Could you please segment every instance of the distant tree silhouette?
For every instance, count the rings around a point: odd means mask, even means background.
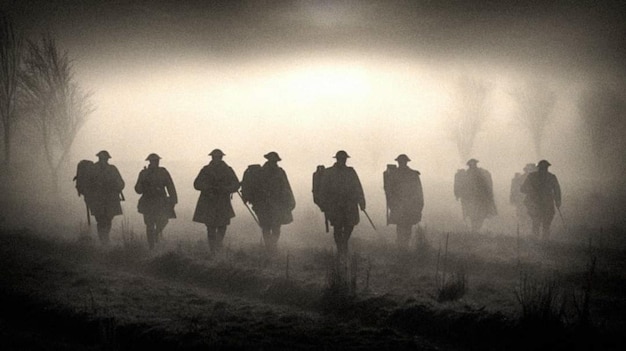
[[[3,131],[4,159],[4,168],[8,170],[11,162],[11,145],[17,122],[20,116],[17,109],[19,97],[19,87],[22,56],[23,41],[21,36],[15,31],[11,19],[0,11],[0,118]]]
[[[451,127],[452,137],[456,143],[461,161],[465,161],[470,158],[476,136],[481,129],[484,122],[488,114],[487,98],[491,89],[490,83],[479,79],[463,76],[458,80],[452,97],[455,103],[455,109],[452,113]]]
[[[545,83],[538,81],[533,81],[525,83],[525,86],[519,88],[510,93],[517,103],[519,107],[519,113],[518,118],[522,125],[530,132],[533,139],[534,147],[537,158],[541,158],[541,148],[544,131],[556,103],[556,93],[548,87]]]
[[[74,80],[72,64],[66,52],[59,52],[55,41],[50,34],[44,34],[39,42],[29,41],[25,59],[25,72],[23,82],[27,105],[29,109],[28,122],[32,124],[42,144],[47,165],[51,172],[54,189],[58,187],[58,171],[67,160],[73,142],[78,132],[94,109],[90,101],[91,92],[84,92]]]
[[[595,165],[600,166],[603,171],[620,172],[625,171],[626,166],[623,161],[624,154],[626,151],[626,142],[624,136],[626,129],[626,103],[623,96],[618,95],[614,90],[603,84],[598,84],[582,92],[578,105],[579,110],[586,130],[590,138],[592,150],[594,155]],[[623,173],[619,175],[623,179]]]

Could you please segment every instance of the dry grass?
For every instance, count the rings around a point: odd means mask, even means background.
[[[598,316],[590,293],[606,292],[606,263],[589,264],[588,282],[574,300],[568,300],[568,316],[563,315],[566,292],[583,282],[584,248],[554,245],[546,247],[528,244],[516,250],[516,237],[491,236],[482,243],[480,235],[464,236],[458,233],[438,234],[442,245],[446,241],[445,251],[425,257],[414,254],[400,255],[394,250],[362,242],[360,248],[365,256],[354,255],[342,266],[328,250],[291,248],[268,262],[261,249],[235,245],[236,251],[227,250],[223,257],[207,257],[204,241],[185,240],[171,241],[155,255],[139,244],[136,250],[125,249],[125,244],[105,249],[94,247],[91,255],[83,257],[89,268],[79,268],[86,275],[91,268],[106,269],[106,275],[96,273],[99,278],[71,279],[72,285],[59,291],[62,299],[73,290],[91,288],[96,296],[95,309],[112,308],[110,313],[97,313],[100,317],[115,316],[116,324],[126,316],[144,316],[160,320],[159,315],[177,311],[185,329],[198,334],[208,332],[202,325],[211,321],[212,302],[190,295],[191,290],[200,295],[212,291],[239,299],[249,298],[282,308],[320,312],[342,321],[353,321],[366,328],[388,328],[387,321],[395,314],[399,326],[411,332],[438,333],[422,323],[427,316],[430,324],[449,329],[467,343],[470,334],[479,335],[502,320],[514,322],[518,317],[522,326],[538,321],[540,325],[557,326],[562,336],[567,327],[569,313],[578,313],[581,321],[586,312],[589,321]],[[44,251],[47,241],[40,243],[24,239],[22,250],[41,252],[44,257],[64,252],[63,257],[73,256],[72,250],[84,250],[81,246],[68,247],[61,242]],[[112,331],[104,320],[99,327],[113,345],[122,337],[119,324]],[[546,271],[554,271],[553,263],[559,263],[566,279],[540,279]],[[59,271],[54,286],[62,286],[70,273]],[[250,315],[250,309],[242,309],[245,318],[267,319],[264,314]],[[541,265],[536,259],[545,256],[554,257],[550,264]],[[225,322],[238,323],[231,314],[225,314]],[[468,271],[476,288],[468,289]],[[21,241],[14,239],[6,257]],[[512,327],[506,324],[500,327],[511,335]],[[603,275],[595,279],[594,274],[599,268]],[[464,333],[469,318],[471,332]],[[489,317],[502,311],[502,318]],[[123,257],[127,257],[130,264],[124,265]],[[432,279],[435,264],[437,279]],[[217,340],[221,337],[216,334],[209,340]],[[266,322],[251,322],[261,326]],[[518,273],[521,266],[526,274]],[[458,301],[444,304],[436,302]]]
[[[440,302],[455,301],[460,299],[466,294],[468,287],[467,281],[467,277],[464,269],[459,269],[450,275],[449,279],[443,279],[440,285],[437,290],[437,301]]]
[[[520,323],[525,326],[530,326],[540,329],[546,327],[552,328],[562,325],[565,308],[565,301],[563,297],[562,289],[558,281],[555,277],[541,279],[533,278],[529,273],[521,273],[519,284],[515,291],[515,296],[521,308],[520,317]]]

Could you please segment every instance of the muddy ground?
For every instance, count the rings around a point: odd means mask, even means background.
[[[152,252],[138,236],[127,236],[104,248],[88,235],[61,238],[25,230],[3,230],[0,236],[1,295],[0,339],[3,349],[63,349],[122,350],[142,348],[163,349],[364,349],[388,350],[409,349],[432,350],[499,349],[623,349],[626,343],[621,332],[626,325],[626,251],[621,243],[605,236],[622,234],[605,231],[590,243],[585,237],[546,243],[506,235],[457,233],[427,233],[426,240],[400,254],[394,247],[379,247],[372,241],[353,239],[348,283],[343,285],[334,272],[334,252],[318,248],[282,248],[275,257],[268,258],[258,244],[228,249],[218,256],[210,256],[204,241],[167,240]],[[532,292],[549,300],[551,314],[523,313],[522,300],[529,309]]]

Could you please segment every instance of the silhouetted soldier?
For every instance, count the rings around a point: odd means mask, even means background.
[[[169,218],[176,218],[174,207],[178,201],[175,187],[169,172],[164,168],[159,166],[161,157],[152,152],[146,159],[150,163],[139,174],[135,188],[136,193],[143,195],[139,198],[138,207],[138,212],[143,214],[147,238],[150,249],[152,249],[159,239],[165,226],[167,225]]]
[[[324,170],[324,174],[322,178],[320,190],[321,194],[321,206],[333,228],[335,241],[337,246],[338,254],[341,258],[346,258],[348,253],[348,241],[355,225],[359,223],[359,208],[364,211],[366,206],[363,190],[358,176],[355,170],[351,167],[346,166],[346,161],[350,156],[343,150],[337,152],[335,156],[336,162],[333,166]]]
[[[419,172],[408,167],[409,158],[406,154],[401,154],[394,160],[398,162],[398,167],[388,167],[388,169],[384,174],[384,188],[387,200],[387,205],[389,210],[388,219],[388,224],[396,224],[397,234],[397,245],[399,249],[405,249],[408,247],[412,232],[412,226],[418,224],[421,220],[424,204],[423,191]]]
[[[555,206],[560,209],[561,203],[561,190],[556,176],[548,171],[548,167],[552,164],[545,160],[540,160],[537,166],[537,171],[529,174],[521,187],[521,192],[527,195],[524,202],[528,210],[528,213],[532,220],[532,227],[534,236],[538,238],[542,227],[542,238],[548,241],[550,234],[550,226],[555,214]]]
[[[101,242],[104,244],[109,244],[109,235],[112,225],[112,220],[114,216],[123,214],[120,202],[123,198],[122,191],[125,184],[118,170],[115,166],[108,164],[108,161],[111,157],[107,151],[103,150],[96,154],[99,159],[94,165],[92,169],[92,175],[91,188],[89,196],[89,205],[92,215],[96,217],[98,235]]]
[[[486,218],[497,214],[494,200],[493,191],[492,179],[490,174],[487,170],[477,167],[478,160],[471,159],[467,162],[468,170],[458,170],[455,176],[454,192],[457,200],[461,200],[463,215],[464,219],[469,217],[471,222],[471,231],[478,232],[481,228]]]
[[[287,177],[285,171],[276,163],[282,160],[276,152],[270,152],[263,157],[268,160],[263,166],[255,165],[248,168],[253,174],[244,175],[244,179],[242,182],[242,199],[247,202],[251,203],[254,211],[258,217],[259,224],[262,229],[263,238],[266,248],[269,253],[275,252],[280,235],[282,225],[293,222],[292,211],[295,207],[295,199]],[[251,182],[248,187],[246,182]]]
[[[204,166],[194,181],[194,189],[201,191],[194,213],[193,221],[206,224],[207,230],[207,236],[211,252],[215,253],[221,250],[224,237],[231,218],[235,217],[231,202],[231,194],[238,191],[239,186],[239,182],[237,177],[232,168],[225,163],[222,159],[225,154],[220,149],[215,149],[209,154],[212,158],[209,164]]]
[[[510,194],[510,202],[516,209],[516,215],[518,220],[518,224],[525,225],[529,222],[530,218],[527,211],[524,201],[525,195],[521,191],[521,187],[527,177],[529,173],[536,171],[536,167],[534,163],[528,163],[523,169],[524,173],[516,173],[511,181]]]

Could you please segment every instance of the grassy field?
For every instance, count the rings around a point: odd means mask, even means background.
[[[160,349],[368,349],[494,349],[622,349],[626,344],[621,332],[626,326],[626,251],[622,245],[605,245],[613,231],[595,233],[591,241],[581,233],[576,239],[545,243],[506,235],[457,233],[426,233],[426,238],[405,252],[367,240],[353,239],[348,271],[337,272],[333,252],[328,249],[283,247],[276,256],[268,259],[259,245],[243,245],[212,258],[204,241],[167,240],[152,252],[133,232],[122,233],[122,239],[105,248],[89,237],[57,238],[26,231],[4,230],[0,236],[2,315],[0,321],[3,349],[125,349],[149,347]]]

